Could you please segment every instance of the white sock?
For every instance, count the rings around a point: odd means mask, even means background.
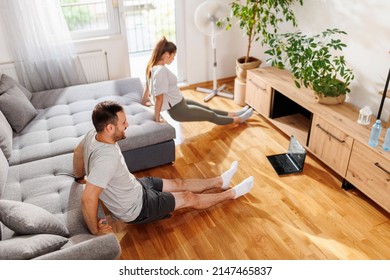
[[[254,178],[255,177],[251,176],[249,177],[241,182],[241,183],[232,188],[235,192],[235,196],[234,199],[235,199],[248,193],[252,188],[254,184]]]
[[[234,161],[231,165],[230,169],[226,171],[221,175],[223,182],[222,189],[225,190],[229,187],[231,179],[237,170],[238,166],[238,162],[236,161]]]
[[[239,116],[244,113],[249,109],[249,106],[247,105],[244,107],[239,111],[235,112],[235,115],[238,116]]]
[[[246,111],[246,112],[239,116],[240,120],[240,123],[243,123],[252,116],[253,112],[253,109],[251,108]]]

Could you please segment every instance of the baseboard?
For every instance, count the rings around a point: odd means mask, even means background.
[[[182,90],[186,90],[191,89],[193,90],[197,88],[198,87],[203,87],[208,88],[213,86],[213,81],[205,81],[207,82],[195,83],[197,84],[184,85],[179,88]],[[229,84],[234,83],[235,76],[233,77],[228,77],[216,80],[219,85],[225,84]]]

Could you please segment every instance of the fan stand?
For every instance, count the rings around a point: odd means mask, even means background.
[[[209,89],[200,87],[197,87],[196,90],[200,92],[207,93],[208,95],[204,98],[204,102],[208,102],[211,99],[216,96],[220,96],[228,98],[233,99],[234,95],[232,93],[222,92],[222,91],[226,86],[226,84],[223,85],[219,87],[217,85],[216,71],[217,67],[216,50],[216,41],[214,33],[214,23],[211,28],[212,28],[212,30],[211,41],[214,55],[213,70],[213,89]],[[216,21],[214,17],[212,16],[211,15],[210,21],[216,22],[214,21]]]

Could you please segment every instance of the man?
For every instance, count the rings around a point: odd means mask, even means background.
[[[96,105],[92,114],[92,121],[96,130],[89,131],[74,151],[73,164],[76,181],[86,184],[82,197],[82,209],[84,218],[91,233],[97,235],[111,232],[111,227],[102,220],[98,220],[97,214],[99,197],[114,217],[126,223],[149,223],[161,219],[169,217],[174,210],[185,208],[204,209],[224,201],[237,198],[249,192],[253,186],[253,177],[249,177],[233,188],[228,189],[230,181],[237,169],[239,163],[233,162],[230,169],[220,176],[210,179],[165,179],[150,177],[136,179],[128,170],[117,141],[125,138],[125,131],[128,125],[123,107],[114,101],[105,101]],[[202,194],[202,192],[214,189],[221,192]]]

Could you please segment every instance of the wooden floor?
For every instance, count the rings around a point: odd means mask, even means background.
[[[135,176],[158,176],[168,178],[207,178],[216,176],[229,168],[232,161],[239,160],[239,169],[231,183],[237,184],[250,175],[254,175],[255,183],[253,190],[248,194],[236,200],[228,201],[203,211],[180,211],[171,218],[147,225],[128,225],[108,219],[113,226],[122,248],[121,259],[149,260],[154,259],[184,260],[251,259],[279,260],[306,259],[358,260],[373,259],[390,259],[390,215],[384,211],[355,189],[347,191],[341,189],[341,180],[313,156],[308,154],[303,174],[282,177],[278,177],[266,159],[266,155],[286,152],[289,138],[256,113],[246,124],[239,125],[219,126],[202,122],[177,124],[178,142],[176,149],[176,159],[173,165],[168,165],[136,173]],[[241,109],[231,100],[217,96],[208,102],[208,106],[228,110]],[[205,94],[191,90],[183,90],[186,97],[201,101]]]

